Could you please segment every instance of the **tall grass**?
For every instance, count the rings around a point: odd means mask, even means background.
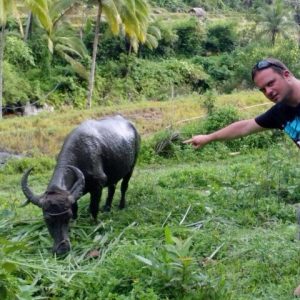
[[[283,139],[277,144],[262,149],[252,148],[232,155],[231,150],[221,143],[196,151],[189,147],[175,146],[175,155],[167,158],[151,152],[147,147],[148,138],[146,132],[153,125],[143,120],[149,127],[143,129],[143,144],[141,156],[130,183],[127,198],[127,207],[121,211],[117,210],[118,198],[114,201],[111,213],[99,213],[99,220],[95,223],[88,214],[88,195],[79,200],[79,218],[70,224],[70,238],[73,248],[68,256],[60,258],[51,256],[52,242],[42,218],[41,209],[32,205],[22,208],[18,207],[24,200],[20,186],[21,173],[31,165],[35,165],[35,171],[30,178],[30,184],[37,193],[44,192],[55,163],[54,155],[43,155],[39,152],[35,157],[13,160],[0,169],[0,299],[9,299],[179,299],[292,299],[293,290],[300,282],[299,260],[300,246],[295,215],[297,205],[300,201],[298,149],[289,141]],[[25,122],[38,119],[46,130],[47,118],[45,117],[24,118]],[[198,124],[191,124],[183,130],[200,130]],[[76,117],[68,119],[66,113],[65,124],[66,129]],[[56,120],[58,128],[64,129],[62,116],[61,124]],[[120,192],[116,191],[115,199],[120,197]],[[200,107],[197,99],[194,105]],[[76,116],[79,112],[69,112]],[[60,133],[55,131],[55,139]],[[162,119],[161,124],[169,123]],[[30,131],[33,125],[28,125]]]
[[[92,118],[100,118],[104,116],[116,114],[120,113],[134,122],[142,136],[147,136],[153,133],[168,127],[179,128],[193,118],[200,119],[204,117],[206,113],[201,104],[203,99],[198,95],[194,95],[188,98],[180,98],[162,102],[147,102],[135,103],[111,107],[97,107],[90,110],[74,110],[68,107],[63,108],[62,111],[51,113],[44,113],[37,116],[20,118],[3,119],[0,123],[0,150],[4,150],[31,155],[44,154],[54,156],[59,150],[66,135],[77,125],[84,120]],[[217,97],[216,106],[221,107],[227,105],[235,105],[239,103],[238,108],[242,108],[241,115],[245,117],[254,116],[256,113],[264,110],[265,106],[254,106],[245,111],[243,108],[254,105],[264,103],[265,100],[256,92],[252,92],[246,93],[242,92],[227,96],[221,96]]]

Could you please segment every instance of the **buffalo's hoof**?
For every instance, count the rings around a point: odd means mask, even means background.
[[[69,242],[70,241],[64,241],[60,243],[59,244],[54,246],[53,249],[53,254],[57,255],[58,256],[62,256],[67,255],[70,250],[71,250],[71,246]]]
[[[106,205],[102,207],[102,211],[105,212],[110,212],[111,211],[111,207],[110,206],[106,206]]]

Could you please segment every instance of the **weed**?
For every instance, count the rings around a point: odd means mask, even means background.
[[[167,290],[169,295],[180,299],[185,294],[195,289],[208,284],[208,279],[201,271],[197,259],[192,250],[192,237],[182,240],[172,235],[169,227],[165,227],[165,244],[163,244],[161,248],[155,251],[152,258],[147,258],[136,254],[135,257],[146,265],[151,271],[153,284],[163,291]]]

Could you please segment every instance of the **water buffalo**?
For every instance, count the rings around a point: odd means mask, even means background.
[[[22,190],[27,199],[27,203],[31,202],[36,205],[42,208],[45,221],[51,236],[54,240],[53,252],[57,254],[64,254],[70,250],[70,243],[68,235],[68,225],[71,217],[75,219],[77,216],[77,200],[86,193],[90,193],[90,213],[96,219],[98,213],[102,190],[104,187],[108,187],[108,196],[104,208],[105,212],[110,210],[117,182],[122,179],[121,188],[121,199],[119,205],[121,209],[125,207],[125,195],[136,161],[138,153],[140,141],[140,137],[135,128],[129,121],[120,116],[116,116],[97,120],[89,120],[82,123],[69,134],[65,140],[62,148],[57,159],[57,163],[46,191],[40,196],[35,195],[28,186],[28,177],[32,169],[27,170],[24,174],[21,181]]]

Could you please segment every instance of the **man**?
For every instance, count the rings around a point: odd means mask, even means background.
[[[221,129],[210,134],[202,135],[197,135],[183,142],[187,144],[191,144],[196,148],[202,147],[213,141],[219,141],[237,138],[268,129],[277,128],[285,131],[293,140],[300,149],[300,80],[294,77],[290,70],[280,61],[272,58],[259,61],[252,70],[252,79],[256,85],[264,94],[267,98],[275,104],[267,111],[256,118],[235,122]]]
[[[284,130],[293,140],[300,149],[300,82],[281,61],[270,58],[258,62],[252,69],[252,79],[256,85],[264,94],[267,98],[275,104],[267,111],[261,115],[253,119],[238,121],[210,134],[204,135],[198,135],[188,140],[183,143],[191,144],[197,148],[201,147],[213,141],[218,141],[232,139],[244,136],[270,128],[278,128]],[[300,284],[294,291],[294,296],[300,296]],[[300,210],[298,210],[298,222],[300,225]]]

